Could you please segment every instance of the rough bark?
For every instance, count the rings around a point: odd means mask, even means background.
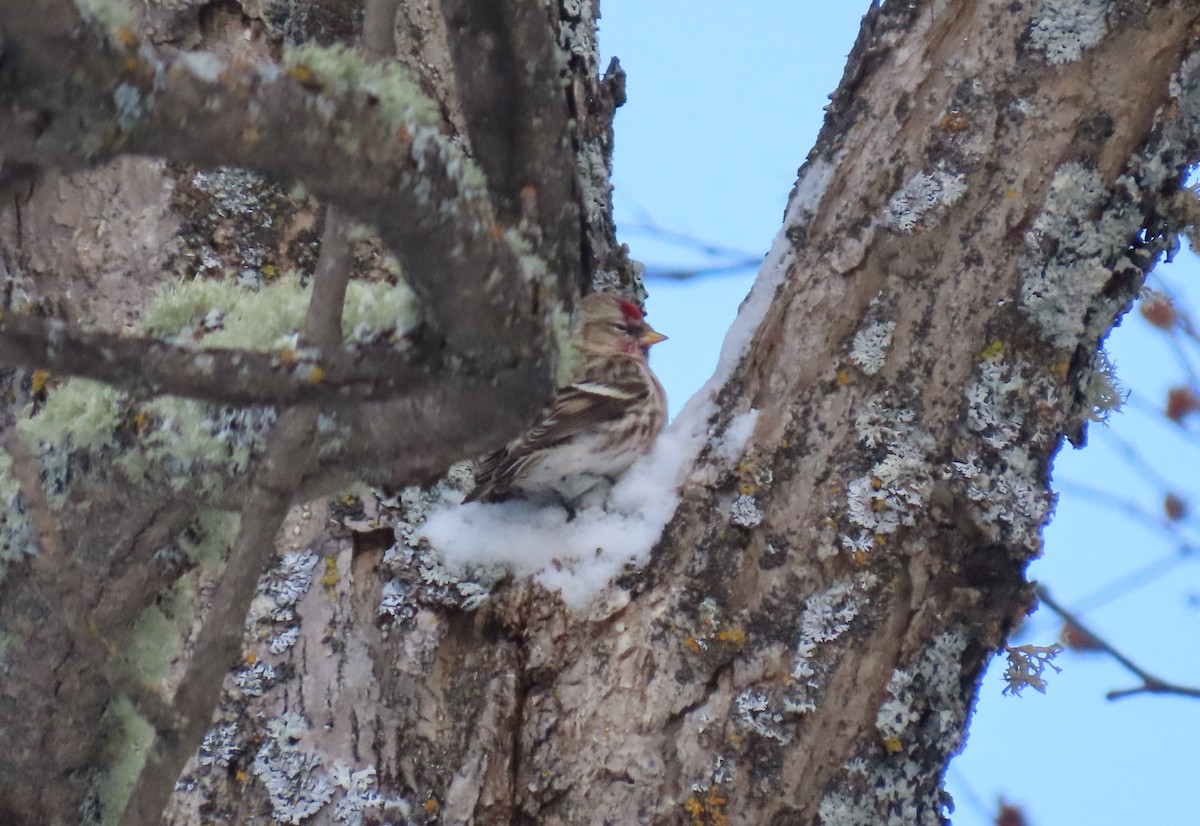
[[[3,534],[0,820],[15,823],[156,822],[165,799],[167,822],[722,823],[939,823],[945,818],[941,774],[963,740],[982,669],[1033,599],[1024,572],[1052,506],[1048,466],[1065,435],[1077,442],[1106,399],[1101,343],[1178,227],[1172,206],[1184,172],[1200,153],[1200,59],[1192,56],[1200,14],[1186,1],[889,3],[870,8],[817,144],[801,169],[778,240],[736,325],[717,376],[681,417],[692,430],[675,513],[647,564],[620,577],[582,613],[532,581],[458,582],[427,570],[415,487],[391,504],[362,493],[285,508],[358,478],[398,486],[432,481],[452,463],[505,442],[536,410],[551,384],[560,321],[585,285],[639,287],[613,232],[607,180],[612,112],[624,97],[619,66],[598,75],[594,4],[415,2],[155,2],[127,21],[58,1],[29,16],[25,4],[0,0],[0,261],[7,279],[0,359],[6,365],[8,509]],[[165,279],[266,282],[289,268],[318,283],[294,348],[220,351],[204,345],[221,320],[195,324],[183,338],[140,326],[151,295]],[[342,341],[347,272],[362,283],[394,283],[392,254],[420,302],[422,320],[379,341]],[[216,413],[229,455],[172,453],[171,417],[151,397],[166,390],[211,403],[275,405]],[[111,382],[121,395],[81,394],[80,422],[104,404],[106,431],[45,422],[67,373]],[[396,14],[395,57],[381,73],[344,51],[291,51],[292,45],[360,45],[372,61],[385,61],[393,41],[373,25]],[[254,597],[253,583],[282,520],[276,544],[286,555]],[[349,217],[371,225],[377,238],[347,231]]]

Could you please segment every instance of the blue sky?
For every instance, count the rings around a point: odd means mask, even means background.
[[[828,94],[836,87],[867,2],[828,3],[605,0],[600,43],[605,56],[617,55],[628,73],[628,104],[617,113],[615,173],[617,222],[635,257],[652,265],[689,266],[709,260],[694,251],[650,237],[637,228],[648,223],[754,256],[765,252],[778,229],[796,170],[816,139]],[[1200,729],[1200,700],[1143,696],[1108,702],[1104,692],[1136,684],[1133,677],[1104,656],[1068,654],[1058,658],[1064,672],[1051,676],[1047,695],[1001,696],[1002,663],[995,663],[985,681],[965,752],[951,766],[948,787],[959,805],[951,820],[959,826],[990,825],[999,796],[1025,807],[1032,825],[1149,823],[1181,826],[1195,822],[1195,735]],[[1160,512],[1162,487],[1126,460],[1120,446],[1131,443],[1157,472],[1187,489],[1200,456],[1195,437],[1165,425],[1149,411],[1180,378],[1168,343],[1134,313],[1111,337],[1109,350],[1132,397],[1108,429],[1092,427],[1088,449],[1061,453],[1053,473],[1063,490],[1055,519],[1046,533],[1046,554],[1029,571],[1071,608],[1147,567],[1177,558],[1176,543],[1130,519],[1118,506],[1080,491],[1081,486],[1101,488],[1155,515]],[[1200,611],[1188,603],[1200,590],[1200,573],[1194,560],[1086,612],[1083,618],[1134,660],[1164,679],[1200,686]],[[650,281],[649,319],[672,338],[654,349],[654,361],[676,412],[713,370],[720,342],[753,278],[753,271],[681,282]],[[1176,263],[1160,268],[1155,277],[1178,290],[1200,274],[1195,256],[1182,253]],[[1020,641],[1048,644],[1057,637],[1058,623],[1044,610],[1031,618]]]

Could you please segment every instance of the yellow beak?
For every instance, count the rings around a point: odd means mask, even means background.
[[[640,345],[644,348],[648,348],[653,345],[668,339],[666,336],[648,327],[639,338]]]

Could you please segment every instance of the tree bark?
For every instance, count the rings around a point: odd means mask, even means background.
[[[1018,4],[956,0],[871,6],[816,145],[800,170],[779,235],[726,343],[718,372],[671,427],[678,488],[660,491],[669,520],[648,557],[579,610],[533,579],[453,579],[420,535],[433,493],[329,495],[356,478],[397,488],[432,482],[454,462],[502,444],[526,424],[552,388],[561,324],[581,289],[641,287],[613,233],[608,176],[612,113],[624,98],[620,68],[598,73],[593,3],[324,2],[154,3],[125,20],[54,1],[33,19],[22,4],[0,0],[0,260],[7,278],[0,361],[9,365],[0,613],[5,668],[0,686],[0,820],[17,824],[156,823],[176,824],[278,822],[901,824],[945,822],[944,766],[962,746],[982,670],[1034,599],[1024,573],[1053,507],[1048,468],[1065,435],[1078,444],[1112,400],[1101,345],[1159,256],[1175,244],[1183,173],[1200,155],[1200,12],[1182,0]],[[167,333],[150,296],[167,280],[244,283],[261,290],[290,269],[318,295],[289,347],[207,345],[235,314],[208,315]],[[343,343],[354,281],[382,290],[404,278],[420,303],[420,321]],[[178,410],[210,423],[222,450],[182,448]],[[163,390],[195,398],[195,408],[155,406]],[[253,592],[273,535],[282,557]],[[395,16],[396,59],[383,66],[392,40],[374,27]],[[68,374],[111,382],[113,391],[65,381]],[[452,471],[437,496],[466,484]]]

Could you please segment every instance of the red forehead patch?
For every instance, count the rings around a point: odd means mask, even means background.
[[[618,303],[625,318],[631,321],[643,321],[644,315],[638,306],[628,299],[620,298]]]

